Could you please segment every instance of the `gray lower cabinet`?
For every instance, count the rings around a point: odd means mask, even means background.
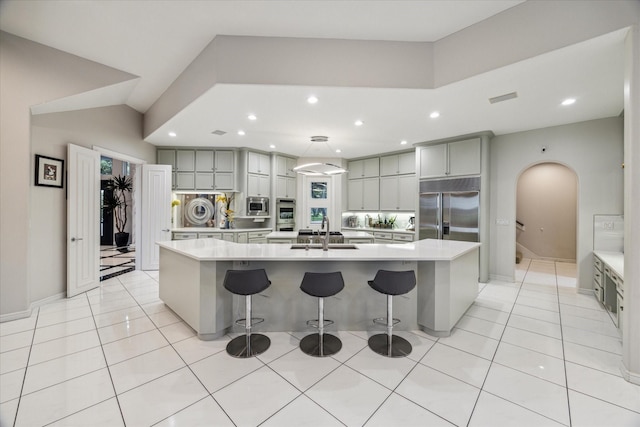
[[[197,239],[198,237],[198,233],[192,232],[173,232],[172,235],[172,240],[182,240]]]

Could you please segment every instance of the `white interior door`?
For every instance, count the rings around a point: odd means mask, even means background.
[[[150,165],[144,164],[142,168],[142,203],[141,207],[142,215],[141,228],[142,242],[140,246],[142,270],[159,270],[159,249],[155,243],[158,241],[171,240],[170,224],[171,220],[171,165]]]
[[[100,179],[99,170],[100,154],[96,151],[71,144],[69,143],[67,161],[67,293],[67,297],[71,297],[99,286],[99,243]]]

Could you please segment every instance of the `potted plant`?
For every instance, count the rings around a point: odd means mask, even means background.
[[[113,192],[103,200],[103,210],[108,213],[113,212],[115,220],[115,224],[117,231],[115,234],[115,242],[117,247],[123,251],[127,251],[129,239],[129,233],[125,232],[125,228],[128,220],[127,214],[128,202],[127,193],[131,193],[132,189],[132,177],[119,175],[113,177],[108,183],[107,188]]]

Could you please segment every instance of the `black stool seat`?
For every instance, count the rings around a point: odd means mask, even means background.
[[[341,272],[317,273],[306,272],[300,285],[300,289],[307,294],[318,298],[318,319],[306,323],[313,326],[317,322],[318,333],[308,335],[303,338],[300,343],[300,347],[303,352],[309,355],[317,357],[324,357],[332,355],[338,352],[341,348],[342,344],[339,338],[333,335],[324,333],[324,327],[334,323],[332,321],[324,319],[324,298],[335,295],[341,291],[344,287],[344,281]]]
[[[377,334],[370,337],[368,341],[369,347],[377,353],[389,357],[404,357],[411,353],[412,347],[410,343],[403,338],[393,334],[393,325],[400,321],[392,317],[392,297],[395,295],[401,295],[410,292],[416,285],[416,280],[414,271],[398,271],[378,270],[374,279],[367,282],[374,290],[387,295],[387,316],[386,321],[387,333]],[[374,323],[381,323],[382,318],[374,319]]]
[[[267,289],[271,284],[264,269],[257,269],[255,270],[227,270],[223,285],[228,290],[234,294],[245,296],[245,318],[237,320],[236,323],[245,326],[245,334],[232,339],[227,345],[226,350],[229,355],[240,358],[248,358],[262,353],[268,349],[270,345],[270,340],[267,336],[260,334],[252,334],[251,330],[254,320],[259,323],[265,320],[263,319],[251,319],[251,296]]]

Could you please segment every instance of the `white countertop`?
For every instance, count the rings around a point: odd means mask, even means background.
[[[181,227],[179,228],[174,228],[170,230],[173,232],[199,232],[203,233],[208,232],[241,232],[264,231],[271,231],[273,228],[260,228],[238,229],[224,229],[217,227]]]
[[[272,232],[265,237],[268,239],[296,239],[298,235],[298,231],[289,232],[291,231],[275,231],[277,232]],[[347,239],[362,238],[369,238],[373,239],[374,237],[372,234],[361,231],[357,232],[353,231],[342,231],[343,237]]]
[[[371,244],[355,245],[358,249],[330,249],[326,251],[319,249],[291,249],[290,245],[276,244],[240,244],[214,239],[195,239],[191,240],[183,240],[156,242],[160,247],[200,261],[237,260],[288,261],[366,261],[389,260],[428,261],[451,261],[475,249],[480,247],[480,243],[427,239],[409,243],[387,244]]]
[[[621,252],[595,251],[594,250],[594,254],[613,270],[620,279],[624,280],[624,254]]]
[[[372,233],[373,232],[387,232],[407,234],[415,234],[415,230],[408,230],[400,228],[384,228],[362,227],[353,228],[347,227],[342,227],[342,230],[357,231]]]

